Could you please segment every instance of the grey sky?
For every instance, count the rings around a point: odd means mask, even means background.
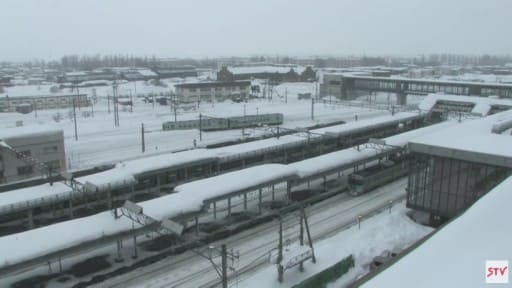
[[[115,54],[152,55],[167,57],[207,57],[240,55],[282,55],[287,54],[296,56],[319,55],[411,55],[435,53],[488,54],[512,54],[512,0],[318,0],[314,1],[290,0],[138,0],[0,0],[0,60],[21,60],[37,58],[57,59],[66,54]]]

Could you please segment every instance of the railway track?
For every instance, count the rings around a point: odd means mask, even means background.
[[[110,279],[93,287],[131,287],[136,287],[149,280],[153,280],[154,284],[145,283],[145,287],[210,287],[220,284],[216,272],[208,261],[190,250],[180,255],[174,256],[138,270],[133,271],[129,274]],[[397,202],[405,197],[405,193],[402,188],[401,192],[386,193],[386,187],[393,186],[405,187],[405,179],[401,179],[354,199],[345,193],[335,196],[309,207],[307,211],[314,240],[326,238],[339,231],[354,225],[356,217],[349,216],[376,213],[389,205],[389,201]],[[246,259],[235,275],[244,275],[259,268],[268,262],[265,256],[277,246],[277,231],[279,224],[277,220],[245,231],[226,239],[217,241],[211,245],[225,244],[229,247],[240,251],[240,259]],[[284,217],[283,221],[285,225],[284,235],[285,239],[294,238],[293,235],[298,235],[298,218],[295,211]],[[187,271],[185,267],[196,267],[195,271]],[[163,274],[167,274],[162,280],[158,280]],[[233,272],[231,278],[236,277]],[[356,213],[361,211],[366,213]],[[255,235],[259,236],[255,240]]]

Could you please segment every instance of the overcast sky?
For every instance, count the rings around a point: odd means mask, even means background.
[[[488,54],[512,54],[512,0],[506,0],[258,0],[30,0],[0,0],[0,60],[58,59],[66,54],[112,54],[155,55],[159,57],[206,57],[229,56],[274,55],[308,56],[319,55],[414,55],[434,53]]]

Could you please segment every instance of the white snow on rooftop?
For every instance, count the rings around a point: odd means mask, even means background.
[[[18,127],[6,128],[0,130],[0,140],[7,140],[11,139],[28,137],[49,136],[63,133],[63,130],[49,125],[33,125],[31,126],[22,126]]]
[[[155,156],[151,156],[139,159],[119,163],[112,169],[98,173],[81,177],[76,179],[79,182],[84,184],[89,183],[94,185],[101,191],[106,189],[129,185],[135,183],[137,176],[145,172],[176,166],[195,161],[204,161],[215,160],[216,158],[215,154],[208,150],[204,149],[195,149],[197,150],[192,150],[175,153],[171,153]]]
[[[453,121],[449,121],[414,130],[382,139],[386,142],[386,145],[392,145],[390,146],[383,146],[380,151],[373,149],[369,149],[361,148],[359,152],[353,147],[311,158],[290,164],[288,165],[297,170],[301,177],[305,177],[325,172],[350,163],[368,158],[386,151],[392,150],[392,146],[404,147],[412,139],[432,133],[439,130],[455,125],[457,122]]]
[[[366,288],[377,287],[485,287],[486,271],[485,269],[485,260],[512,260],[512,252],[510,245],[512,238],[507,222],[512,216],[510,205],[512,201],[512,177],[509,177],[474,204],[465,212],[441,229],[425,242],[396,263],[377,275],[361,286]]]
[[[292,69],[296,72],[300,74],[301,73],[305,70],[305,68],[300,66],[248,66],[244,67],[228,67],[229,71],[235,74],[239,74],[262,73],[286,73],[290,71],[290,69]]]
[[[115,219],[110,210],[90,216],[63,222],[15,234],[8,235],[0,238],[0,266],[14,263],[70,247],[84,242],[131,229],[131,221],[124,217]],[[199,212],[202,208],[204,200],[223,195],[269,181],[295,175],[295,171],[285,165],[277,164],[267,164],[217,176],[182,185],[175,188],[177,192],[169,195],[146,201],[137,203],[142,207],[145,214],[160,221],[166,218],[172,218],[184,213]],[[34,245],[34,239],[39,239],[38,245]],[[66,237],[62,237],[62,231],[66,231]]]
[[[0,208],[6,206],[16,204],[21,202],[34,201],[64,193],[69,193],[73,190],[70,187],[60,182],[54,182],[53,185],[47,184],[18,189],[10,191],[0,193]]]
[[[462,96],[457,95],[435,94],[428,94],[419,105],[419,109],[426,111],[431,111],[432,109],[438,101],[443,101],[460,102],[471,103],[475,104],[471,112],[475,114],[482,115],[487,115],[493,105],[497,105],[512,106],[512,101],[509,99],[498,99],[491,97]]]
[[[450,149],[481,153],[506,157],[512,157],[512,137],[509,135],[492,133],[492,129],[495,124],[499,122],[508,121],[512,120],[512,111],[506,111],[475,120],[468,120],[458,124],[450,128],[439,131],[428,135],[411,140],[411,143],[423,144],[424,145],[441,147]]]

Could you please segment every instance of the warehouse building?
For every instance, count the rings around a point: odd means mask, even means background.
[[[74,106],[79,107],[85,107],[90,106],[91,103],[86,94],[73,95],[61,94],[55,95],[22,96],[10,96],[0,97],[0,112],[15,112],[28,113],[34,110],[58,109],[69,108]]]
[[[224,101],[228,99],[235,100],[246,99],[250,96],[251,81],[230,81],[228,82],[204,82],[180,84],[175,85],[176,93],[179,102],[186,103],[198,102],[204,101],[208,102],[213,101]]]
[[[49,174],[56,174],[66,170],[63,130],[47,127],[18,127],[4,129],[0,130],[0,184],[12,182],[39,176],[45,176]]]

